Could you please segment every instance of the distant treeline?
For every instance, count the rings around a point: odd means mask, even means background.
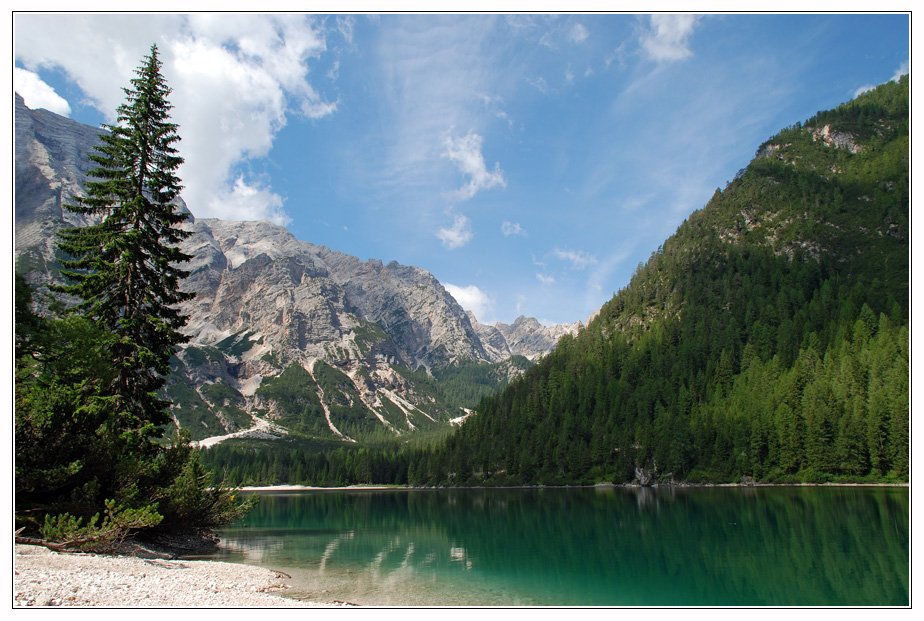
[[[762,360],[751,343],[744,344],[738,363],[720,346],[717,362],[699,369],[686,361],[695,351],[709,352],[692,340],[653,330],[636,346],[609,347],[603,356],[581,349],[586,340],[566,340],[558,353],[501,394],[481,402],[479,414],[446,442],[432,447],[316,447],[293,442],[220,444],[203,453],[204,465],[221,473],[230,485],[291,484],[334,486],[367,483],[425,485],[583,484],[604,481],[629,482],[636,478],[635,466],[643,466],[655,478],[691,481],[738,481],[745,477],[767,481],[908,480],[908,329],[885,314],[876,317],[866,304],[848,330],[820,352],[817,336],[806,336],[806,343],[789,361],[778,355]],[[681,339],[690,345],[681,353],[666,346]],[[573,364],[581,365],[581,373],[568,372]],[[709,332],[709,325],[703,322],[701,335]],[[631,380],[636,390],[625,389]]]

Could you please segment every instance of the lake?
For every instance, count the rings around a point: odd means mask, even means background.
[[[264,566],[288,572],[294,580],[287,595],[306,600],[392,606],[901,606],[909,605],[909,488],[791,487],[638,489],[599,487],[570,489],[476,489],[359,491],[316,491],[260,494],[260,502],[242,523],[218,532],[227,548],[209,558]]]

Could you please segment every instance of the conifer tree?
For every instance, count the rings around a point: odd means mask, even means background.
[[[175,306],[193,296],[180,290],[179,282],[188,274],[176,265],[190,259],[175,245],[190,234],[178,227],[188,216],[176,203],[181,187],[176,171],[183,161],[177,154],[177,126],[169,120],[169,89],[161,72],[156,44],[144,59],[129,87],[125,88],[126,100],[117,110],[117,120],[104,135],[96,153],[90,157],[99,166],[91,171],[85,194],[66,206],[70,211],[87,217],[94,224],[62,231],[58,246],[66,257],[61,261],[70,284],[60,289],[80,300],[75,309],[97,323],[109,336],[106,345],[115,373],[113,384],[102,391],[108,397],[116,432],[129,444],[141,449],[170,420],[166,403],[155,392],[163,386],[175,346],[189,339],[180,332],[187,320]]]
[[[190,445],[188,433],[180,431],[168,446],[159,441],[170,419],[168,402],[158,397],[176,347],[188,339],[180,332],[187,320],[176,305],[193,297],[178,288],[187,272],[177,266],[190,258],[175,245],[190,234],[179,227],[188,216],[178,208],[180,184],[176,171],[183,160],[176,154],[177,128],[169,119],[168,87],[161,73],[156,46],[152,46],[126,92],[126,102],[117,109],[117,118],[92,158],[98,166],[90,172],[85,194],[66,206],[90,224],[62,231],[59,241],[63,274],[71,284],[55,288],[78,300],[67,319],[40,320],[31,312],[26,286],[17,286],[17,335],[24,335],[17,343],[16,409],[16,468],[17,508],[24,527],[62,545],[109,551],[130,531],[215,526],[236,520],[253,506],[253,499],[240,499],[201,466],[199,451]],[[97,525],[104,506],[107,518]]]

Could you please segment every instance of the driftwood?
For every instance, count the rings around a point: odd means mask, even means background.
[[[15,543],[20,544],[41,546],[59,552],[68,550],[69,546],[73,546],[75,542],[53,542],[38,538],[15,535]]]
[[[136,542],[123,542],[105,552],[148,559],[172,560],[176,558],[175,554],[153,550]],[[77,546],[86,542],[81,540],[54,542],[39,538],[15,535],[15,544],[41,546],[57,552],[68,553],[81,552]],[[98,553],[101,551],[93,551]]]

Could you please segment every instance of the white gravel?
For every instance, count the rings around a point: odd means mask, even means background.
[[[288,588],[282,575],[268,569],[245,565],[207,561],[174,561],[148,560],[132,557],[106,556],[87,554],[61,554],[40,546],[16,545],[14,569],[14,606],[153,607],[209,608],[272,607],[308,607],[325,605],[286,598],[277,594]]]

